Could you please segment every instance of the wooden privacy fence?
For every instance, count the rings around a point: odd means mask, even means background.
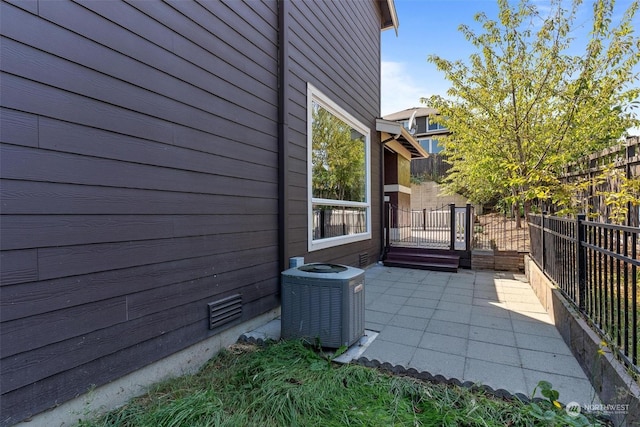
[[[414,159],[411,162],[411,176],[418,176],[438,182],[442,180],[451,168],[451,164],[447,162],[445,157],[439,154],[431,154],[428,158]]]
[[[529,218],[531,245],[531,255],[535,262],[575,306],[593,328],[598,331],[612,349],[616,351],[622,361],[636,373],[640,373],[639,354],[640,307],[638,303],[640,298],[639,277],[640,228],[587,221],[584,215],[579,215],[577,219],[531,214]]]
[[[625,142],[582,158],[565,166],[561,180],[566,183],[587,180],[591,182],[587,190],[581,192],[578,196],[588,215],[595,214],[601,222],[607,222],[611,212],[610,207],[606,206],[602,192],[614,192],[619,190],[619,182],[613,179],[608,179],[598,185],[593,179],[604,173],[607,168],[612,167],[622,172],[627,179],[640,176],[640,136],[627,137]],[[626,225],[635,226],[640,225],[640,207],[629,205]]]

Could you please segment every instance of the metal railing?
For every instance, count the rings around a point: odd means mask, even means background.
[[[640,228],[587,221],[584,215],[579,215],[577,219],[572,219],[530,214],[529,219],[531,246],[530,254],[537,264],[601,335],[611,348],[615,349],[622,360],[636,373],[640,373],[639,359],[640,345],[639,339],[640,321],[640,289],[637,284],[640,280],[639,238]]]
[[[517,219],[508,217],[507,215],[498,213],[491,213],[477,216],[473,225],[473,249],[489,249],[499,251],[506,251],[529,252],[529,231],[523,218],[520,225]]]
[[[387,223],[388,237],[387,246],[415,246],[429,248],[457,250],[470,250],[472,208],[470,204],[465,207],[456,207],[452,204],[433,210],[407,210],[389,204],[387,211]]]
[[[473,206],[457,207],[452,204],[433,209],[411,210],[399,208],[389,203],[387,211],[387,222],[389,230],[389,241],[391,245],[412,246],[458,250],[487,249],[499,251],[506,251],[529,252],[529,230],[523,218],[521,227],[516,219],[510,218],[503,214],[494,213],[475,216]]]
[[[366,232],[366,210],[359,208],[347,208],[334,207],[332,208],[313,208],[313,239],[320,239],[362,233]]]

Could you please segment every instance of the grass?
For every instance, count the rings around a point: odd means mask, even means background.
[[[93,420],[80,421],[80,427],[133,426],[139,427],[272,426],[519,426],[567,425],[567,421],[585,423],[586,417],[568,419],[565,410],[556,408],[549,402],[526,404],[517,400],[507,401],[459,387],[424,382],[408,377],[396,376],[359,365],[339,365],[332,363],[331,359],[296,341],[284,341],[261,347],[246,345],[235,345],[221,352],[196,374],[175,378],[155,386],[145,395],[130,401],[127,405]],[[598,420],[590,419],[597,426]]]

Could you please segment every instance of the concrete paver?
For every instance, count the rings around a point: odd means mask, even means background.
[[[464,372],[465,358],[466,357],[437,351],[428,349],[417,349],[414,353],[409,365],[419,371],[426,371],[432,373],[432,375],[441,375],[447,378],[461,378]]]
[[[461,270],[457,274],[387,267],[377,265],[366,269],[365,290],[365,312],[366,344],[354,346],[339,358],[343,364],[361,356],[368,359],[442,376],[475,383],[530,396],[540,380],[549,381],[560,394],[560,401],[566,404],[573,401],[583,404],[599,403],[593,387],[523,276],[509,273]],[[278,319],[245,335],[257,339],[279,339],[280,323]]]
[[[387,267],[379,265],[366,269],[366,284],[367,300],[365,313],[366,327],[380,333],[362,355],[366,358],[427,372],[431,374],[488,385],[495,389],[502,388],[512,393],[521,393],[530,396],[539,381],[548,380],[560,393],[560,400],[565,403],[574,401],[586,404],[598,401],[593,388],[524,277],[518,274],[461,270],[457,274]]]

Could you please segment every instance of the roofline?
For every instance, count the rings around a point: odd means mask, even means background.
[[[423,117],[427,117],[436,116],[440,115],[439,111],[432,107],[421,106],[419,107],[413,107],[402,110],[384,115],[383,118],[386,120],[390,120],[394,121],[403,120],[409,119],[414,112],[416,112],[416,118]]]
[[[381,30],[386,30],[392,28],[394,28],[397,37],[398,34],[399,22],[395,5],[394,0],[381,0],[380,3],[382,9],[386,6],[386,10],[382,10],[384,17],[385,13],[383,12],[388,12],[389,18],[391,20],[388,20],[381,22]]]
[[[405,147],[411,154],[411,158],[426,158],[430,156],[410,132],[402,126],[399,122],[384,120],[386,119],[376,118],[376,130],[388,134],[389,139],[397,141]],[[386,146],[386,141],[382,141]]]

